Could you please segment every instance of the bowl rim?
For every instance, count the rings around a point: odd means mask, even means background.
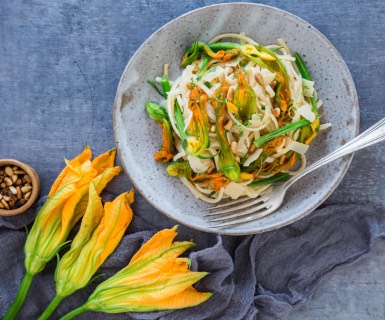
[[[33,187],[31,196],[26,203],[22,206],[18,208],[10,210],[0,209],[0,216],[13,216],[18,215],[24,212],[31,207],[33,203],[37,200],[40,190],[40,179],[36,171],[30,166],[18,160],[9,158],[0,159],[0,167],[5,167],[9,165],[14,166],[18,166],[23,170],[30,176],[32,181],[31,183]]]
[[[208,226],[199,226],[191,225],[182,220],[171,215],[154,204],[148,196],[143,191],[131,176],[124,163],[117,137],[116,120],[117,105],[119,88],[120,88],[127,70],[132,62],[143,48],[160,32],[175,21],[183,18],[189,15],[212,8],[218,7],[244,5],[267,9],[280,12],[289,16],[294,19],[306,24],[325,41],[333,52],[340,60],[342,68],[350,75],[349,84],[351,86],[352,98],[354,106],[356,122],[354,135],[357,136],[359,132],[360,122],[359,101],[353,78],[347,65],[341,55],[331,42],[327,39],[325,35],[307,21],[287,11],[271,6],[262,4],[245,2],[232,2],[228,3],[222,3],[201,7],[187,12],[179,16],[174,18],[156,30],[148,37],[143,42],[134,53],[127,63],[122,73],[116,89],[113,107],[113,117],[112,121],[114,141],[117,149],[118,156],[126,174],[134,186],[150,205],[167,217],[190,228],[200,231],[214,234],[236,236],[249,235],[262,233],[279,229],[301,219],[312,212],[328,198],[334,191],[340,183],[345,175],[350,165],[353,158],[353,154],[345,157],[345,161],[341,168],[340,175],[333,185],[326,194],[301,214],[284,220],[269,227],[263,227],[251,232],[249,231],[245,232],[229,229],[215,229]]]

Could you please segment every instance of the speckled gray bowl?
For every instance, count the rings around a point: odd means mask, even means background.
[[[202,211],[209,204],[195,198],[185,186],[177,179],[169,177],[165,171],[165,165],[154,162],[153,155],[161,144],[161,130],[146,114],[144,105],[147,100],[158,100],[159,96],[145,82],[162,74],[164,64],[168,63],[171,67],[171,78],[175,78],[180,74],[179,61],[185,50],[198,36],[204,41],[208,41],[217,34],[231,32],[243,32],[263,45],[275,43],[277,38],[284,38],[291,50],[301,52],[315,81],[319,94],[319,98],[323,100],[325,115],[321,122],[331,122],[334,127],[319,134],[310,148],[307,155],[310,163],[324,156],[354,137],[358,134],[359,114],[358,101],[353,81],[346,64],[331,43],[317,30],[307,22],[287,12],[268,6],[246,3],[232,3],[211,6],[192,11],[175,19],[161,28],[148,38],[132,57],[122,75],[115,99],[113,123],[116,146],[125,169],[135,186],[148,201],[161,212],[178,222],[199,230],[231,235],[252,234],[275,229],[291,223],[310,213],[326,199],[341,181],[351,161],[351,156],[335,162],[304,178],[289,190],[283,206],[273,214],[253,222],[218,231],[211,229],[209,223],[204,219]]]

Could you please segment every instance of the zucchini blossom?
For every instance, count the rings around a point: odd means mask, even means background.
[[[223,85],[216,94],[217,99],[213,103],[215,107],[216,117],[216,132],[220,150],[218,157],[218,160],[220,169],[225,175],[228,178],[232,181],[238,181],[240,176],[240,168],[238,163],[237,163],[233,154],[231,151],[229,142],[226,135],[225,125],[227,114],[227,110],[226,106],[225,101],[226,94],[228,90],[228,85]]]
[[[171,160],[176,153],[174,143],[171,124],[166,110],[165,108],[156,103],[152,101],[148,101],[145,105],[146,110],[148,114],[152,119],[156,121],[158,125],[162,128],[162,134],[163,144],[161,148],[154,156],[156,161],[165,163]]]
[[[130,206],[133,202],[134,198],[133,190],[129,193],[122,194],[113,201],[105,203],[104,208],[95,187],[94,183],[91,182],[89,186],[89,197],[86,212],[83,218],[79,231],[72,242],[70,250],[62,257],[57,266],[55,274],[56,288],[56,296],[43,314],[38,320],[48,319],[51,314],[63,298],[86,286],[100,266],[115,249],[123,236],[125,231],[132,219],[133,214]]]
[[[59,175],[52,187],[45,203],[39,212],[29,233],[24,247],[25,257],[25,266],[26,272],[16,298],[5,316],[5,320],[14,319],[23,304],[33,278],[38,273],[44,269],[46,265],[57,253],[65,243],[67,236],[72,228],[84,214],[88,200],[88,191],[90,182],[92,181],[98,194],[102,191],[110,180],[121,171],[120,167],[112,167],[114,162],[116,150],[112,149],[91,161],[92,154],[90,149],[87,145],[85,150],[77,157],[71,161],[65,160],[67,165]]]
[[[248,83],[244,74],[239,72],[238,77],[238,85],[235,91],[233,104],[237,107],[237,112],[243,122],[251,119],[252,115],[256,113],[257,111],[256,95],[252,87]]]
[[[207,94],[200,92],[197,88],[191,89],[189,108],[193,114],[190,123],[186,131],[187,132],[187,136],[182,145],[185,151],[189,155],[194,156],[198,156],[202,154],[206,149],[209,145],[209,131],[210,127],[209,120],[206,108],[206,102],[208,98]]]
[[[213,295],[209,292],[199,292],[191,286],[208,274],[204,272],[193,272],[189,270],[190,259],[178,257],[184,252],[196,244],[189,242],[172,242],[177,234],[175,228],[163,230],[157,233],[147,242],[141,248],[133,257],[127,267],[123,269],[110,278],[100,284],[91,295],[85,304],[64,316],[60,320],[68,320],[86,311],[92,311],[110,313],[137,312],[145,312],[185,308],[195,306],[205,301]]]

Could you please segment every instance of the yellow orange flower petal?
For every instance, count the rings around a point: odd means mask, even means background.
[[[115,249],[124,234],[125,231],[132,220],[133,214],[132,210],[130,206],[130,198],[132,198],[128,193],[124,193],[118,197],[112,202],[106,203],[104,207],[104,217],[100,226],[103,228],[100,233],[98,241],[95,244],[95,248],[97,248],[99,244],[103,244],[103,240],[105,243],[104,247],[98,259],[97,264],[98,268],[105,260]]]
[[[98,193],[92,181],[89,188],[89,199],[87,209],[82,221],[80,229],[73,242],[69,251],[64,255],[57,268],[55,275],[57,295],[64,297],[85,286],[90,280],[99,267],[114,250],[122,238],[127,227],[131,221],[133,213],[130,207],[129,194],[125,193],[116,198],[113,202],[106,203],[103,209]]]
[[[105,171],[108,168],[110,168],[114,166],[115,157],[116,153],[116,148],[112,148],[114,149],[109,150],[103,154],[102,154],[97,157],[92,161],[92,165],[97,171],[98,175]]]
[[[41,271],[45,266],[45,264],[53,258],[64,242],[72,228],[76,223],[85,213],[88,199],[89,182],[94,181],[96,193],[100,193],[109,181],[121,171],[120,167],[108,168],[97,177],[98,170],[94,168],[90,159],[92,155],[90,149],[87,145],[85,149],[78,157],[70,161],[66,161],[67,165],[59,176],[50,192],[50,196],[40,211],[31,230],[26,242],[25,249],[26,259],[25,263],[27,271],[33,275]],[[107,165],[111,165],[115,152],[110,151],[97,158],[96,164],[101,168],[106,168]]]
[[[91,181],[95,184],[95,188],[98,194],[102,193],[101,192],[106,186],[113,178],[113,177],[118,175],[121,171],[121,167],[117,166],[116,167],[108,168],[102,173],[100,174]]]
[[[129,311],[136,312],[147,312],[163,310],[179,309],[196,306],[204,302],[210,298],[213,294],[209,292],[199,292],[191,286],[183,291],[173,296],[162,299],[152,299],[138,303],[134,303],[131,300],[128,304],[133,305]]]
[[[158,253],[171,246],[172,242],[177,235],[176,228],[178,227],[175,227],[171,229],[166,229],[162,230],[157,233],[148,241],[147,241],[133,257],[130,262],[130,264],[136,263],[140,263],[141,261],[145,260],[149,257],[157,254]]]
[[[194,244],[190,242],[172,242],[176,235],[176,228],[163,230],[157,233],[146,243],[142,247],[132,259],[129,265],[99,285],[84,305],[78,308],[80,312],[90,310],[109,313],[138,312],[184,308],[194,306],[207,300],[213,294],[206,292],[199,292],[191,286],[208,274],[204,272],[193,272],[189,270],[190,260],[178,256]]]
[[[82,153],[81,153],[75,158],[69,162],[73,167],[77,167],[86,161],[91,159],[92,155],[91,149],[90,149],[88,145],[86,145],[86,146]],[[58,190],[60,185],[63,185],[63,179],[68,173],[70,169],[66,166],[59,175],[53,184],[50,191],[48,195],[48,197],[50,197]]]
[[[91,182],[89,188],[88,199],[88,203],[85,214],[84,214],[80,228],[78,232],[72,242],[71,247],[71,251],[82,246],[82,245],[88,241],[92,233],[101,220],[103,215],[103,207],[101,199],[94,186],[93,182]]]

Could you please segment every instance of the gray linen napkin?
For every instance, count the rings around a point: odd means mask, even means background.
[[[304,219],[278,230],[258,235],[241,237],[217,236],[216,243],[205,248],[198,247],[189,254],[193,270],[203,270],[211,273],[197,284],[198,290],[215,292],[214,296],[202,305],[184,310],[148,313],[137,313],[108,315],[89,312],[83,314],[77,319],[133,319],[190,320],[211,319],[216,320],[259,319],[264,320],[285,318],[292,309],[306,303],[320,281],[336,269],[356,261],[369,252],[374,240],[385,234],[385,219],[381,209],[370,206],[346,205],[335,205],[318,209]],[[5,218],[0,218],[0,319],[3,316],[14,298],[24,272],[23,259],[23,247],[25,239],[24,220]],[[129,230],[116,250],[101,267],[100,272],[110,276],[126,265],[137,249],[154,234],[157,229],[136,215]],[[43,272],[36,276],[18,319],[37,319],[54,296],[55,288],[53,277],[56,261],[51,261]],[[65,299],[53,315],[53,319],[58,319],[62,315],[85,302],[98,283],[91,283],[88,287]],[[190,239],[192,233],[186,228],[181,228],[179,239]],[[29,218],[33,219],[33,214],[29,212]]]

